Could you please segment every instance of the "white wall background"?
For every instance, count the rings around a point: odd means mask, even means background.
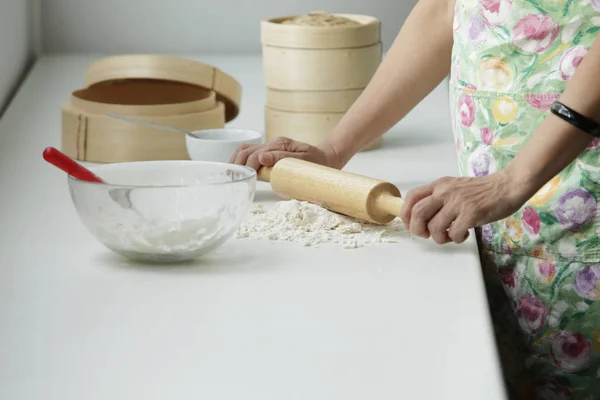
[[[90,53],[123,53],[132,52],[190,54],[215,53],[260,53],[259,25],[261,19],[279,16],[303,14],[310,11],[321,10],[330,12],[367,14],[379,18],[382,22],[383,47],[388,48],[408,14],[417,0],[210,0],[42,0],[42,32],[44,52],[59,53],[85,52]]]
[[[0,0],[0,115],[23,77],[34,58],[35,43],[34,38],[34,24],[36,0]]]
[[[262,19],[279,16],[303,14],[316,9],[330,12],[366,14],[379,18],[382,22],[382,38],[385,51],[389,47],[401,26],[417,0],[166,0],[0,0],[0,115],[38,53],[111,53],[216,54],[231,53],[258,54],[260,50],[259,26]]]

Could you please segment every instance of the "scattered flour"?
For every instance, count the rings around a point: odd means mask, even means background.
[[[360,222],[354,219],[334,213],[314,204],[294,200],[278,202],[272,210],[266,210],[262,205],[258,205],[251,209],[248,215],[239,228],[236,234],[237,238],[259,239],[275,241],[283,241],[298,242],[306,246],[314,246],[325,243],[337,243],[348,249],[384,243],[396,243],[400,236],[406,235],[400,221],[396,220],[389,224],[384,226]]]

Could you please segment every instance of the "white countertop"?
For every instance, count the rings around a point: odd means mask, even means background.
[[[47,56],[39,61],[0,122],[0,398],[13,400],[178,399],[239,400],[305,400],[424,399],[497,400],[505,398],[474,238],[462,245],[437,246],[431,241],[406,239],[400,243],[348,250],[335,245],[316,248],[232,239],[214,253],[190,265],[171,267],[137,267],[107,251],[88,233],[78,219],[68,193],[65,175],[41,160],[43,147],[60,146],[61,104],[69,99],[70,91],[82,87],[84,69],[96,56]],[[346,169],[396,183],[402,191],[442,176],[457,174],[445,86],[441,86],[386,137],[383,149],[358,155]],[[260,57],[202,57],[237,78],[243,85],[242,113],[231,125],[262,130],[264,97]],[[268,186],[260,184],[256,201],[276,201]]]

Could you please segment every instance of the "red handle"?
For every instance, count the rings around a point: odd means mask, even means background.
[[[43,151],[43,158],[48,162],[75,178],[80,180],[94,182],[103,183],[103,180],[84,167],[67,156],[55,148],[49,147]]]

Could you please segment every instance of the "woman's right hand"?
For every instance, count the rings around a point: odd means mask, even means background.
[[[265,144],[259,145],[241,145],[232,156],[229,162],[233,164],[248,166],[258,171],[262,167],[273,167],[280,159],[291,157],[338,169],[342,167],[338,156],[333,148],[327,145],[315,146],[295,141],[291,139],[283,137],[279,137]]]

